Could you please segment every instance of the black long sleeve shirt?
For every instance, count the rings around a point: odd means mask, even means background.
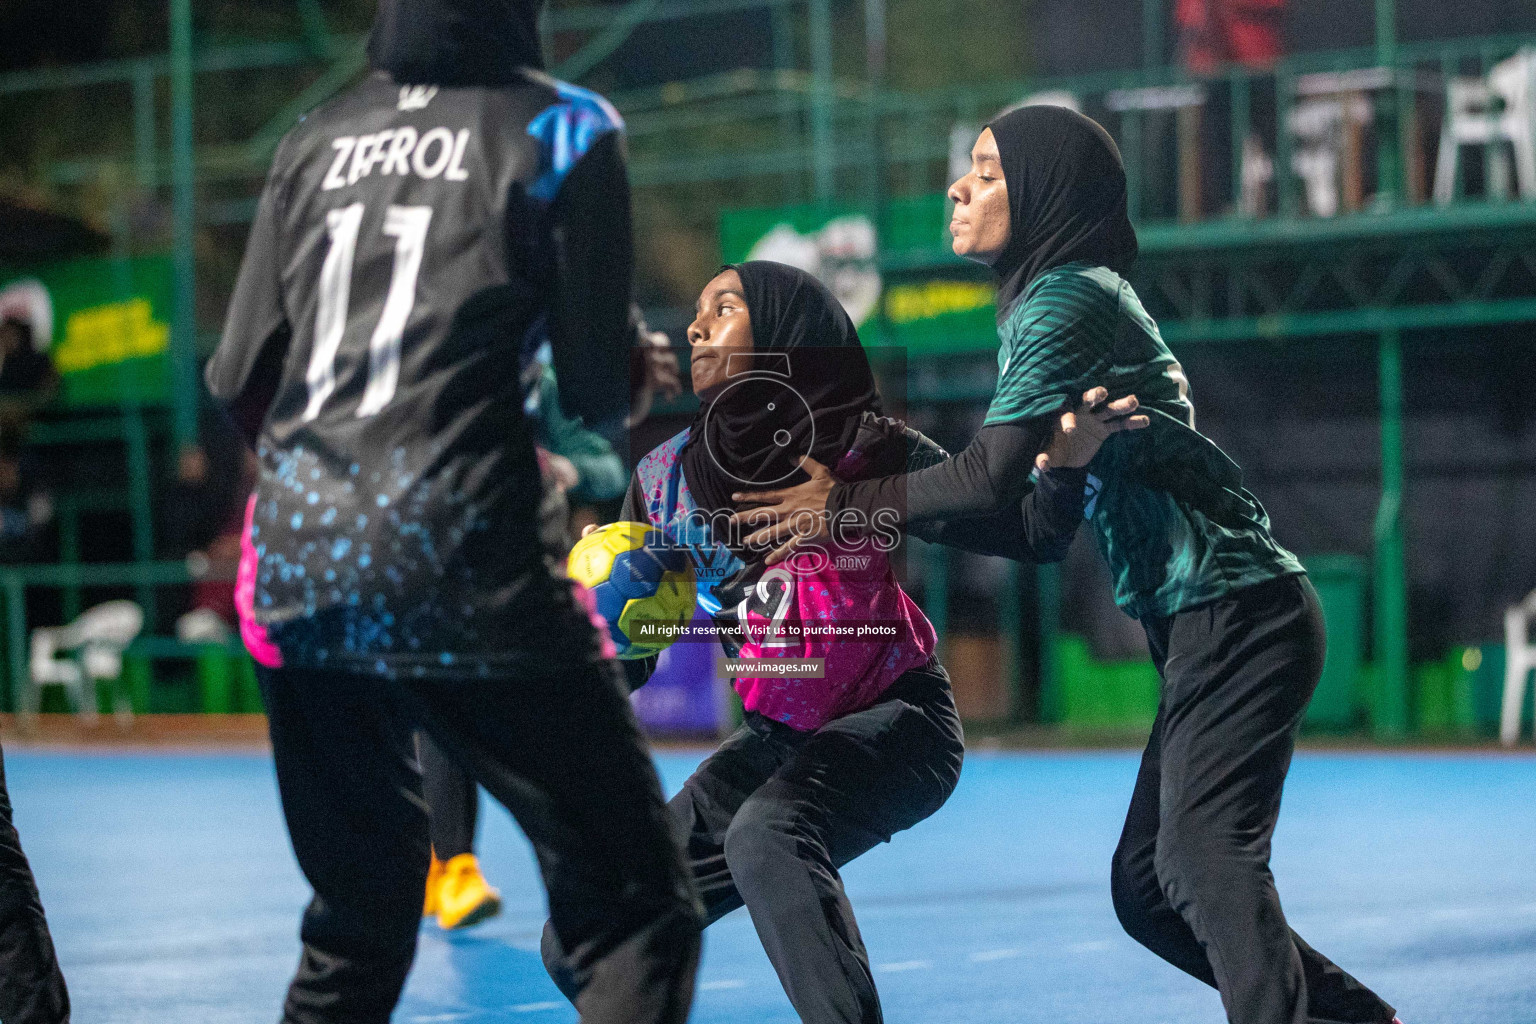
[[[855,509],[863,522],[875,522],[877,513],[921,539],[978,553],[1044,563],[1062,560],[1083,517],[1086,500],[1087,469],[1055,469],[1032,477],[1035,456],[1045,447],[1044,428],[1038,423],[985,426],[962,453],[908,473],[839,484],[833,489],[827,506],[831,514]]]

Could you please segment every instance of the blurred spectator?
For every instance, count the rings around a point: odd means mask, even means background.
[[[1256,70],[1269,69],[1283,54],[1283,20],[1287,0],[1178,0],[1176,14],[1184,66],[1196,75],[1208,75],[1221,71],[1225,65],[1237,64]]]
[[[0,406],[7,410],[24,409],[30,414],[48,402],[57,390],[58,378],[52,362],[46,353],[36,350],[32,324],[18,317],[7,315],[0,323]]]
[[[27,321],[9,315],[0,320],[0,563],[30,560],[37,557],[40,534],[52,518],[52,497],[39,481],[35,467],[24,451],[27,430],[35,413],[52,399],[58,388],[57,375],[49,357],[35,348],[33,327]]]
[[[238,624],[233,600],[234,578],[239,559],[246,499],[255,487],[259,464],[223,416],[212,412],[201,418],[199,443],[184,447],[178,455],[174,476],[167,486],[160,519],[160,546],[163,557],[186,560],[198,578],[190,588],[188,611],[178,622],[177,634],[188,640],[217,640]]]
[[[231,628],[238,628],[238,621],[234,601],[235,576],[241,553],[241,541],[244,523],[245,503],[241,498],[255,489],[259,467],[256,456],[247,449],[240,453],[240,470],[234,486],[228,493],[228,500],[221,523],[207,543],[186,555],[190,566],[203,577],[193,584],[189,614],[203,613],[205,621],[210,613]],[[201,456],[206,476],[206,456],[199,447],[184,453],[183,460],[190,469],[194,468],[198,457],[190,454],[195,451]],[[211,634],[200,639],[216,639]]]
[[[174,475],[167,486],[159,518],[160,549],[164,557],[179,559],[208,545],[225,530],[231,516],[243,514],[244,502],[254,478],[248,474],[246,447],[222,415],[208,411],[200,418],[198,443],[181,448],[177,458]]]
[[[53,506],[51,495],[39,485],[28,461],[18,453],[0,451],[0,564],[30,561],[40,557],[41,534],[52,518]]]
[[[1195,135],[1199,137],[1197,167],[1198,216],[1228,211],[1255,218],[1265,215],[1272,207],[1276,118],[1273,89],[1249,85],[1249,133],[1241,142],[1239,181],[1233,181],[1232,123],[1231,94],[1226,88],[1209,89],[1204,105],[1186,115],[1196,119]],[[1285,23],[1288,0],[1176,0],[1175,17],[1181,62],[1185,70],[1198,77],[1222,74],[1233,65],[1260,72],[1271,69],[1285,54]]]

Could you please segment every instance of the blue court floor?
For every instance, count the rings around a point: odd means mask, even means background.
[[[1120,932],[1109,902],[1108,865],[1137,762],[1127,753],[971,753],[959,791],[938,815],[850,866],[845,874],[880,983],[888,1021],[907,1024],[1221,1024],[1217,995],[1146,953]],[[5,755],[19,826],[36,870],[81,1024],[217,1024],[273,1021],[298,951],[296,928],[306,894],[282,829],[269,759],[255,755],[9,753]],[[1315,945],[1398,1004],[1407,1024],[1531,1024],[1536,1021],[1536,757],[1303,753],[1296,761],[1275,846],[1275,868],[1291,924]],[[492,1021],[568,1024],[576,1018],[544,975],[535,949],[543,908],[528,847],[498,808],[483,819],[481,847],[487,873],[507,898],[503,916],[463,935],[424,926],[418,961],[396,1021],[437,1024]],[[710,929],[693,1018],[699,1024],[795,1022],[744,911]],[[679,785],[700,755],[666,754],[659,760],[669,791]]]

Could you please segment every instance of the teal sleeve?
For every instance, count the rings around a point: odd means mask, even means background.
[[[1023,422],[1055,413],[1075,405],[1090,387],[1113,384],[1115,307],[1105,301],[1102,289],[1071,283],[1047,288],[1028,302],[1004,328],[1004,348],[997,387],[983,425]]]
[[[576,467],[579,477],[579,484],[573,491],[573,496],[589,501],[608,501],[622,494],[625,486],[625,477],[623,464],[606,440],[592,432],[583,430],[583,434],[591,447],[584,450],[564,452]],[[598,445],[602,447],[602,451],[596,450]]]
[[[572,492],[573,497],[589,501],[607,501],[623,493],[627,480],[622,462],[609,443],[595,432],[586,428],[580,419],[566,416],[560,406],[557,381],[553,369],[545,367],[539,380],[539,441],[546,449],[570,460],[576,469],[579,482]]]

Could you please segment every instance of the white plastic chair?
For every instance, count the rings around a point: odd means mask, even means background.
[[[1257,135],[1251,134],[1242,141],[1240,211],[1245,217],[1256,218],[1266,213],[1268,189],[1274,178],[1274,163]]]
[[[59,686],[64,689],[70,705],[75,712],[83,717],[90,717],[95,715],[94,701],[87,701],[84,691],[82,666],[72,658],[60,658],[60,634],[64,631],[57,627],[44,627],[33,630],[30,642],[30,686],[26,709],[34,713],[40,705],[41,689],[46,686]]]
[[[1506,657],[1505,681],[1500,733],[1501,742],[1506,746],[1512,746],[1518,741],[1527,679],[1536,667],[1536,644],[1531,643],[1530,627],[1536,619],[1536,590],[1521,602],[1507,609],[1505,615]]]
[[[223,644],[229,642],[233,634],[231,628],[218,613],[208,608],[198,608],[184,614],[177,621],[175,629],[177,640],[184,644]]]
[[[1298,100],[1291,112],[1289,126],[1296,143],[1291,162],[1291,170],[1303,181],[1308,212],[1320,217],[1332,217],[1338,214],[1341,204],[1341,176],[1346,133],[1352,125],[1364,125],[1371,121],[1373,113],[1369,101],[1359,94],[1345,93]]]
[[[1502,145],[1512,146],[1519,196],[1528,199],[1536,197],[1536,48],[1526,47],[1510,58],[1494,66],[1486,78],[1454,78],[1447,83],[1446,110],[1436,167],[1433,198],[1441,206],[1453,202],[1461,149],[1466,146],[1497,147],[1490,165],[1490,193],[1504,193],[1508,176]]]
[[[45,627],[34,630],[31,639],[29,682],[26,704],[28,712],[36,713],[40,705],[42,687],[52,685],[63,686],[76,715],[90,723],[97,717],[95,687],[99,681],[119,682],[123,668],[123,652],[142,631],[144,618],[142,609],[131,600],[115,600],[94,606],[65,627]],[[113,702],[114,714],[121,720],[132,719],[131,704],[120,686],[114,686]],[[79,657],[70,657],[68,652],[76,652]]]

